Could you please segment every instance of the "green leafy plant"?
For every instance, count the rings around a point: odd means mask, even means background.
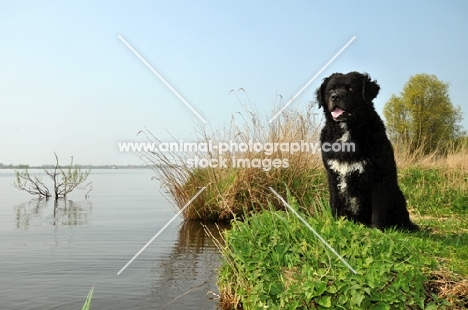
[[[435,309],[445,304],[435,296],[427,298],[425,287],[428,271],[435,268],[436,261],[421,254],[421,249],[416,246],[405,233],[390,230],[385,233],[343,220],[334,220],[328,212],[317,213],[314,217],[304,216],[310,225],[337,250],[358,273],[354,274],[319,242],[309,230],[291,213],[280,211],[266,211],[246,218],[242,221],[233,221],[232,230],[225,232],[226,246],[222,249],[223,261],[218,281],[224,307],[234,309],[241,305],[245,309],[422,309]],[[289,202],[296,210],[300,209],[294,199],[290,198]],[[315,209],[325,210],[323,203]]]

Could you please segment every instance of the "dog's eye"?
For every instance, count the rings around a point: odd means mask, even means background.
[[[345,84],[345,86],[347,90],[352,92],[353,90],[353,86],[350,84]]]

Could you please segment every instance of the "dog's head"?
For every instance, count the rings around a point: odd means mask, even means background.
[[[368,107],[373,107],[372,101],[378,94],[380,87],[376,81],[372,81],[369,75],[356,72],[351,72],[346,74],[339,73],[335,73],[323,80],[323,82],[316,92],[317,99],[319,107],[323,107],[326,117],[338,121],[347,121],[353,118],[357,114]]]

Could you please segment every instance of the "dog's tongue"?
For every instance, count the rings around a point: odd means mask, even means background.
[[[337,108],[334,109],[331,113],[333,118],[337,118],[338,117],[343,113],[344,113],[344,111],[337,107]]]

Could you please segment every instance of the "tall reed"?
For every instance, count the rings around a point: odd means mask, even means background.
[[[244,151],[233,149],[226,152],[214,148],[207,151],[194,150],[187,152],[147,152],[141,156],[147,162],[151,164],[160,179],[163,188],[175,202],[178,208],[182,208],[202,186],[207,188],[183,213],[185,219],[228,220],[237,215],[241,216],[255,210],[259,210],[260,205],[266,205],[270,202],[276,202],[268,188],[273,187],[281,194],[286,194],[287,187],[303,206],[311,205],[310,197],[323,194],[326,190],[324,175],[322,171],[319,148],[315,153],[311,150],[291,152],[292,143],[318,143],[321,118],[322,114],[311,105],[302,110],[289,107],[271,123],[267,122],[275,113],[263,115],[249,104],[243,104],[243,112],[232,115],[231,122],[225,127],[214,129],[204,125],[196,125],[195,129],[198,145],[211,143],[217,146],[220,142],[246,145],[255,143],[277,145],[276,150],[258,152],[252,148]],[[189,163],[196,157],[207,160],[224,159],[226,167],[195,167]],[[148,140],[156,144],[165,143],[145,129],[144,133]],[[277,168],[273,167],[274,160],[282,167]],[[177,138],[170,142],[178,143]],[[284,208],[277,204],[278,209]],[[249,168],[246,162],[252,164]],[[285,148],[289,144],[289,151]]]

